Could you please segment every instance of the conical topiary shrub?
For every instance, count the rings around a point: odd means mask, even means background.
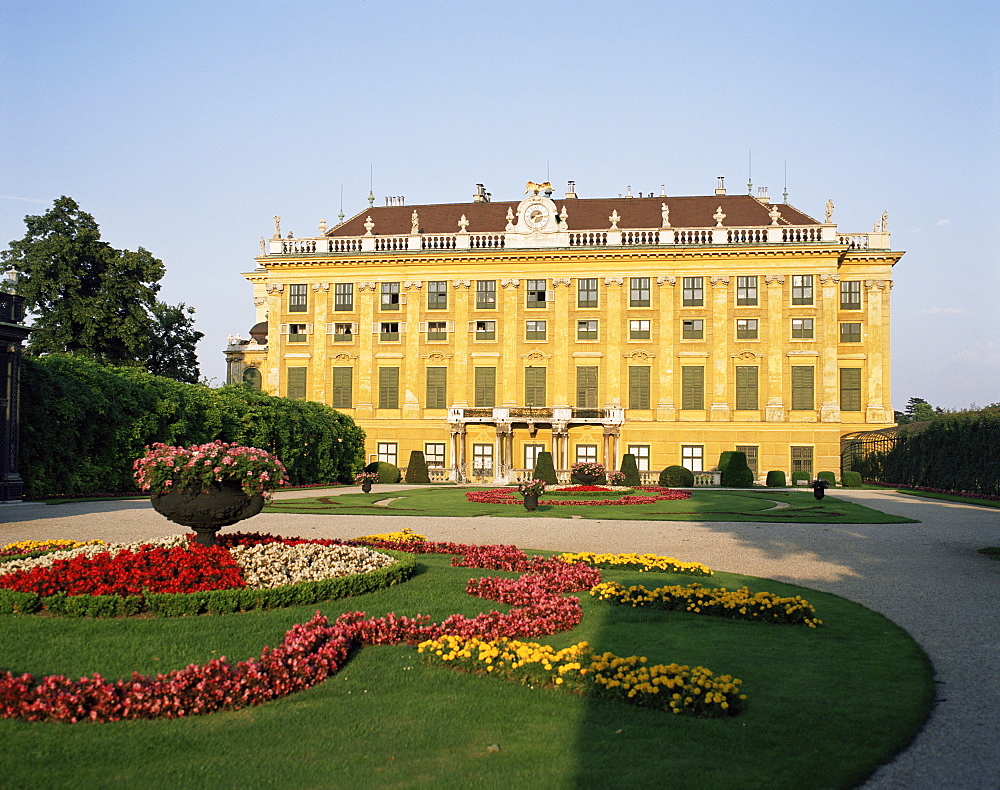
[[[406,470],[405,478],[405,482],[409,484],[430,484],[429,474],[423,452],[418,450],[413,450],[410,455]]]
[[[620,471],[625,475],[624,482],[625,486],[633,487],[641,485],[642,483],[635,456],[630,453],[625,453],[622,458]]]
[[[725,487],[752,487],[754,480],[753,472],[748,465],[745,452],[741,451],[729,451],[726,465],[722,472],[721,485]],[[728,453],[723,453],[724,457]]]
[[[532,478],[542,480],[549,484],[554,485],[558,483],[557,475],[555,470],[551,453],[547,451],[541,451],[536,458],[535,465]]]

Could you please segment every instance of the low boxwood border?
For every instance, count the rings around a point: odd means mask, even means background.
[[[95,617],[104,618],[133,616],[147,612],[165,617],[210,614],[224,614],[316,604],[324,601],[354,597],[404,582],[415,574],[417,563],[412,556],[392,550],[378,549],[398,560],[394,565],[364,573],[262,589],[239,588],[191,593],[149,593],[145,595],[118,596],[110,595],[68,595],[61,593],[50,596],[0,589],[0,614],[30,614],[41,613],[73,617]]]

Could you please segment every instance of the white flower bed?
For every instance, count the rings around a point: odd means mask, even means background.
[[[291,546],[277,543],[233,547],[230,552],[234,560],[239,566],[248,588],[273,588],[285,585],[358,574],[387,567],[397,562],[395,558],[366,547],[342,546],[324,546],[308,543]],[[142,546],[172,547],[189,545],[186,535],[176,535],[165,538],[133,542],[83,546],[75,549],[57,551],[35,558],[0,563],[0,575],[41,567],[49,567],[57,560],[83,555],[93,556],[103,552],[114,554],[125,549],[136,549]]]

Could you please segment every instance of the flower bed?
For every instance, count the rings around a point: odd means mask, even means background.
[[[577,553],[563,553],[555,556],[559,560],[570,563],[583,562],[593,567],[602,568],[617,568],[645,572],[654,571],[702,576],[713,576],[712,570],[703,564],[695,562],[684,562],[674,558],[650,554],[636,554],[632,553],[618,554],[579,552]]]
[[[86,545],[107,545],[101,540],[84,541],[66,540],[46,540],[42,541],[32,540],[26,540],[8,544],[0,548],[0,558],[9,557],[18,557],[23,555],[36,554],[77,548]]]
[[[427,664],[458,669],[480,675],[490,675],[526,685],[558,688],[587,696],[609,698],[640,706],[667,710],[673,713],[704,717],[715,717],[738,714],[746,697],[738,691],[742,681],[727,675],[716,677],[707,668],[682,665],[647,665],[645,657],[620,657],[609,652],[594,654],[586,641],[557,651],[551,646],[502,638],[488,641],[447,635],[420,643],[418,649]]]
[[[690,499],[690,492],[654,486],[643,486],[635,489],[649,495],[624,494],[617,499],[604,498],[598,499],[571,499],[567,500],[549,499],[539,501],[539,505],[571,506],[576,505],[590,506],[599,505],[641,505],[652,504],[657,501]],[[466,492],[465,496],[469,502],[500,505],[522,504],[522,500],[515,496],[517,489],[507,488],[495,488],[478,491]],[[598,486],[572,486],[553,493],[602,492],[614,493],[614,489]]]

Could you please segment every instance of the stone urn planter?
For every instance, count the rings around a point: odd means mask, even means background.
[[[591,485],[596,483],[603,476],[600,474],[591,474],[580,472],[575,472],[572,476],[572,478],[581,484],[586,485]]]
[[[151,496],[153,508],[173,522],[193,529],[196,534],[195,543],[207,546],[215,545],[215,534],[220,529],[256,515],[261,511],[265,503],[264,495],[247,495],[237,480],[224,480],[220,483],[211,483],[207,492],[197,489],[183,489]]]
[[[361,484],[361,490],[365,493],[370,493],[372,488],[372,481],[369,479],[365,479]]]
[[[526,510],[533,511],[537,509],[539,501],[539,494],[523,494],[523,504]]]

